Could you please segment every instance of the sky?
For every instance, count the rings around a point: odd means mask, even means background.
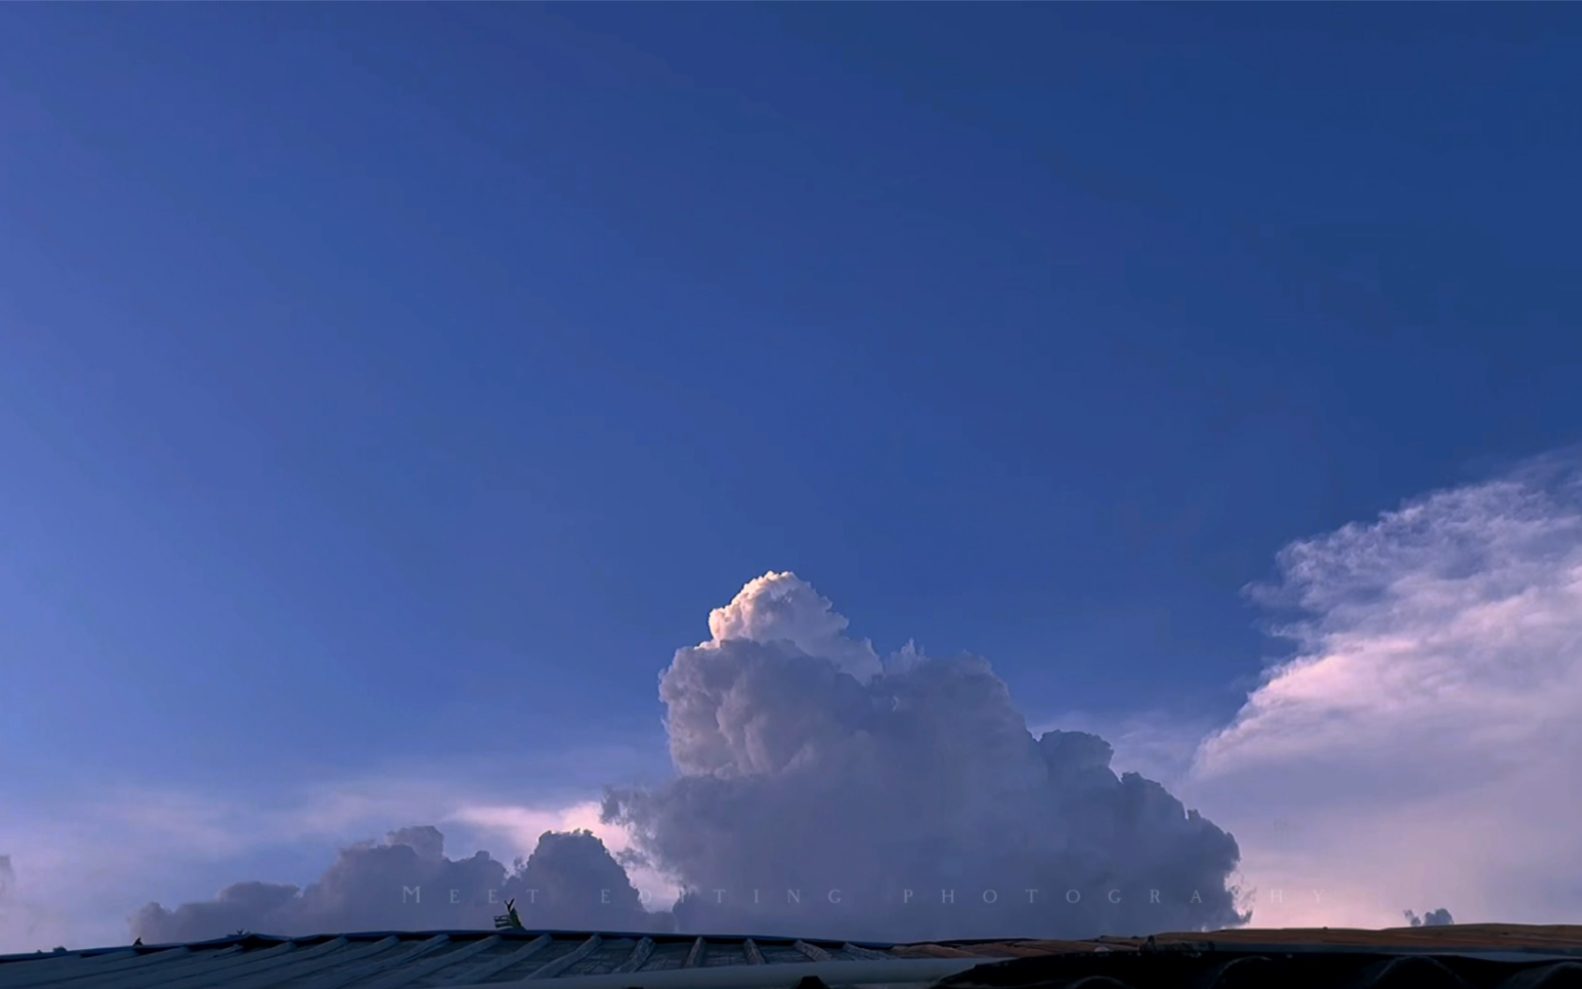
[[[1299,923],[1382,926],[1444,908],[1463,921],[1578,922],[1576,803],[1582,682],[1581,332],[1582,15],[1563,5],[513,5],[7,6],[0,22],[0,951],[124,943],[137,931],[391,922],[390,877],[463,875],[473,919],[487,924],[494,882],[584,890],[619,857],[647,923],[911,932]],[[1071,914],[899,913],[903,889],[977,888],[1064,870],[1093,893]],[[842,912],[708,912],[714,883],[830,885],[809,860],[867,871]],[[1151,908],[1144,891],[1172,882],[1204,894],[1199,913]],[[1112,879],[1127,887],[1119,913],[1092,902]]]

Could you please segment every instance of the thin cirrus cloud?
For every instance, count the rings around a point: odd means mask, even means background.
[[[1295,613],[1277,632],[1296,645],[1293,657],[1269,671],[1232,722],[1202,741],[1185,792],[1223,818],[1242,842],[1261,920],[1399,925],[1404,905],[1444,902],[1460,920],[1554,922],[1582,915],[1582,746],[1582,480],[1574,455],[1537,460],[1497,479],[1430,494],[1364,523],[1291,544],[1278,557],[1278,580],[1250,589],[1256,601]]]

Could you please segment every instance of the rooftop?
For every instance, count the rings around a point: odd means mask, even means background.
[[[1076,941],[964,941],[895,945],[769,938],[570,932],[384,932],[287,938],[248,934],[192,944],[135,946],[0,957],[0,989],[479,989],[516,985],[572,989],[808,989],[858,985],[896,989],[1166,989],[1220,989],[1269,985],[1292,989],[1571,989],[1582,987],[1582,927],[1456,925],[1388,930],[1239,930]]]

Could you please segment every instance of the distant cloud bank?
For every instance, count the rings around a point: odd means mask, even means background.
[[[547,833],[533,854],[510,869],[484,852],[456,861],[443,854],[443,835],[432,826],[402,828],[381,842],[369,842],[345,849],[319,880],[306,888],[258,882],[237,883],[221,891],[214,900],[184,904],[171,911],[151,903],[131,918],[132,934],[151,944],[221,937],[239,930],[280,935],[388,930],[489,928],[505,909],[504,900],[516,899],[523,918],[559,927],[646,930],[654,925],[654,917],[641,908],[637,891],[601,841],[587,832]],[[536,911],[528,905],[536,901],[545,906]]]

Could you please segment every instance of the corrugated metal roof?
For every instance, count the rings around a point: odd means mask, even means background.
[[[388,932],[291,938],[245,935],[192,944],[127,947],[0,957],[0,989],[495,989],[509,984],[557,989],[810,989],[856,985],[953,989],[1105,989],[1223,989],[1264,985],[1307,989],[1582,989],[1582,927],[1458,925],[1381,931],[1331,930],[1241,930],[1072,941],[955,941],[899,945],[795,939],[575,932]]]
[[[774,938],[548,932],[464,932],[397,932],[291,938],[245,935],[188,945],[150,946],[0,957],[0,989],[370,989],[476,989],[521,983],[554,985],[555,989],[656,989],[790,987],[809,977],[836,984],[926,985],[982,962],[982,956],[959,959],[902,958],[889,951],[889,946]]]

